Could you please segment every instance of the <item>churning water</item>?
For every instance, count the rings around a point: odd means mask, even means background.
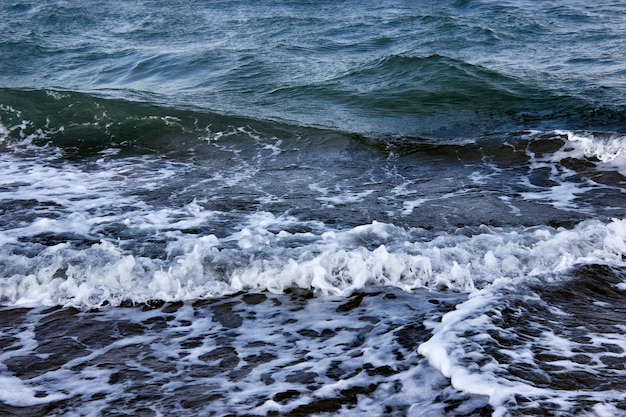
[[[56,1],[14,1],[0,6],[0,414],[62,416],[389,415],[402,416],[545,415],[626,416],[626,6],[622,2],[366,1]]]

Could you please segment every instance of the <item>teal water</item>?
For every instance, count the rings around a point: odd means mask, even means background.
[[[626,5],[618,1],[297,1],[14,1],[0,3],[0,414],[11,416],[151,416],[312,415],[379,416],[625,416],[626,202]]]
[[[95,2],[86,7],[81,2],[4,3],[1,12],[0,75],[2,87],[70,90],[178,107],[185,106],[241,116],[276,119],[366,133],[436,134],[441,131],[454,135],[537,126],[554,128],[623,129],[624,121],[625,54],[623,5],[612,1],[555,3],[551,2],[277,2],[259,4],[243,2]]]

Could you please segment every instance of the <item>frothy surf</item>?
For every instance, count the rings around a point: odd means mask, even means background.
[[[0,124],[0,196],[3,224],[0,230],[0,301],[8,322],[0,331],[2,370],[0,381],[11,390],[0,390],[1,411],[39,414],[47,407],[70,413],[118,412],[123,408],[190,415],[205,409],[205,403],[193,399],[208,389],[216,414],[239,413],[294,415],[322,413],[408,415],[540,414],[543,409],[557,414],[620,415],[624,352],[620,311],[626,282],[626,222],[623,211],[623,135],[608,132],[558,131],[522,131],[495,140],[491,135],[444,146],[430,139],[364,137],[341,132],[269,124],[217,126],[188,123],[191,117],[152,109],[138,119],[155,128],[166,125],[182,135],[180,142],[152,143],[134,135],[122,138],[108,124],[88,123],[88,130],[110,138],[97,146],[82,143],[62,124],[29,121],[15,108],[2,108],[14,117],[11,124]],[[60,357],[54,338],[74,343],[71,353]],[[599,318],[591,319],[577,297],[590,302]],[[444,176],[432,175],[441,163],[445,164]],[[94,327],[104,332],[97,337],[84,329]],[[110,364],[123,361],[126,373]]]
[[[219,238],[213,235],[199,237],[166,231],[167,241],[159,258],[140,257],[114,241],[103,241],[80,248],[68,243],[22,247],[4,234],[2,251],[5,275],[0,292],[2,299],[13,304],[33,304],[95,306],[110,303],[117,305],[124,301],[144,302],[157,299],[166,301],[189,300],[247,290],[280,292],[293,287],[314,289],[321,294],[347,294],[370,285],[389,285],[409,290],[417,288],[446,289],[469,293],[483,289],[497,281],[513,281],[531,277],[564,272],[578,263],[620,262],[625,252],[626,221],[616,220],[607,224],[596,221],[585,222],[570,230],[541,227],[524,230],[503,230],[484,228],[481,232],[467,236],[448,234],[430,236],[422,230],[407,230],[388,224],[375,223],[341,231],[327,230],[318,235],[312,232],[296,233],[286,231],[295,219],[277,218],[270,214],[258,213],[247,220],[249,226],[232,235]],[[57,232],[58,224],[37,220],[32,228],[34,235]],[[207,215],[192,204],[184,209],[185,214],[199,222]],[[189,220],[179,220],[174,224],[193,223]],[[74,234],[84,232],[79,228],[72,228]]]

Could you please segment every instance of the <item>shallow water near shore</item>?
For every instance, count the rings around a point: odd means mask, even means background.
[[[0,4],[0,234],[0,415],[111,416],[343,415],[348,416],[624,416],[626,251],[626,26],[622,5],[611,1],[553,3],[470,1],[420,2],[148,2],[52,0],[45,2],[14,1]]]
[[[5,348],[3,359],[13,377],[3,379],[8,388],[3,395],[3,412],[16,415],[65,415],[69,414],[138,415],[170,414],[183,415],[224,415],[228,414],[273,415],[305,415],[321,413],[353,413],[399,415],[422,413],[425,407],[436,414],[460,408],[489,409],[485,399],[455,393],[445,378],[439,376],[416,351],[420,342],[428,339],[429,333],[422,322],[439,317],[463,296],[458,295],[429,297],[427,292],[410,293],[380,288],[372,292],[361,292],[350,297],[316,297],[310,291],[294,290],[284,295],[249,293],[190,303],[176,302],[171,303],[155,302],[144,305],[82,311],[72,308],[4,308],[5,325],[1,342]],[[441,403],[432,404],[431,395],[441,397]]]

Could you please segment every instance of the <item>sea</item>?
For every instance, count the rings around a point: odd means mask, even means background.
[[[0,416],[122,416],[187,417],[222,416],[626,416],[626,2],[619,0],[362,0],[36,0],[0,1]]]

